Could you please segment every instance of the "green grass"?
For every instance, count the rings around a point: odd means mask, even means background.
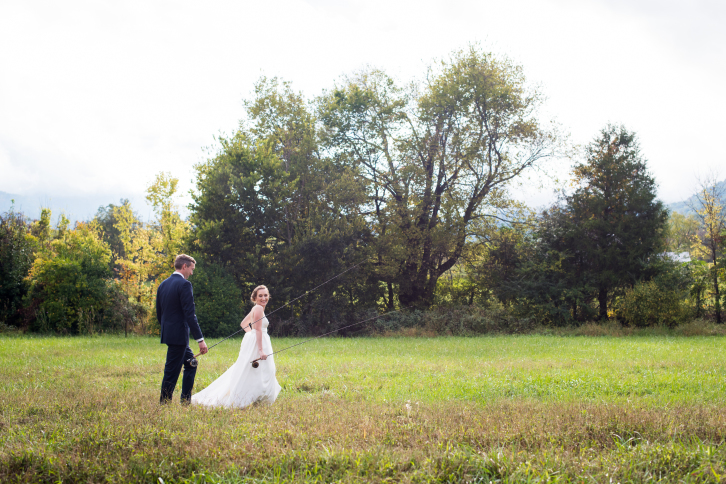
[[[172,406],[161,408],[157,402],[166,348],[151,338],[96,337],[56,338],[0,335],[0,482],[160,482],[274,482],[292,481],[321,482],[519,482],[523,481],[602,482],[726,482],[726,338],[657,336],[605,337],[520,336],[321,339],[279,354],[276,360],[282,392],[275,405],[235,410]],[[239,339],[225,342],[200,359],[195,391],[207,386],[237,358]],[[301,340],[275,338],[273,344],[277,350]]]

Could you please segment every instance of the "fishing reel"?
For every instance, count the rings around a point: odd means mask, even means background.
[[[196,368],[198,365],[198,360],[194,357],[193,357],[188,360],[187,361],[192,368]]]
[[[259,367],[259,361],[260,361],[264,358],[257,358],[251,362],[252,367],[256,369],[257,368]],[[266,356],[269,357],[269,356],[274,353],[269,353],[271,354]]]

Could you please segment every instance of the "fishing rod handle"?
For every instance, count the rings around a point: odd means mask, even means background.
[[[259,364],[259,361],[263,360],[262,358],[258,358],[250,362],[252,367],[254,368],[258,368]],[[267,355],[265,355],[265,360],[274,353],[274,352]]]

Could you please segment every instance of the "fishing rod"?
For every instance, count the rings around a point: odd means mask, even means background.
[[[297,300],[315,291],[326,284],[346,273],[362,264],[363,260],[338,274],[312,289],[308,290],[303,294],[291,300],[282,306],[269,313],[270,316],[277,311],[291,304]],[[207,349],[207,352],[216,346],[239,333],[247,328],[251,329],[253,324],[267,317],[264,314],[263,317],[250,323],[216,343]],[[193,367],[197,367],[198,362],[195,358],[203,354],[201,352],[186,361]]]
[[[347,328],[368,322],[387,315],[403,311],[404,309],[408,309],[408,307],[405,307],[398,310],[391,311],[375,316],[371,318],[348,325],[323,334],[295,344],[282,349],[271,353],[265,356],[265,358],[271,355],[285,351],[292,348],[333,333]],[[257,358],[251,362],[252,368],[258,368],[259,362],[262,358]]]

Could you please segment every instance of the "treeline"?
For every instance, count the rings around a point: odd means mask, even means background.
[[[346,78],[312,101],[277,79],[260,79],[236,133],[218,139],[218,152],[196,167],[196,184],[188,220],[182,220],[176,207],[177,181],[171,174],[160,173],[146,192],[156,214],[152,222],[141,221],[127,201],[101,208],[93,220],[71,227],[65,216],[52,228],[48,209],[35,221],[11,210],[0,219],[0,320],[5,327],[70,334],[129,331],[148,334],[159,330],[153,311],[157,285],[171,273],[174,255],[187,252],[199,261],[192,279],[200,324],[209,337],[234,332],[249,306],[246,299],[254,286],[265,283],[272,291],[271,310],[353,266],[351,270],[275,314],[274,331],[286,335],[317,334],[383,311],[404,310],[375,324],[378,330],[424,325],[438,332],[478,332],[530,324],[565,325],[614,318],[631,325],[677,324],[699,316],[721,319],[725,240],[724,212],[714,179],[701,187],[696,218],[670,214],[656,198],[656,187],[633,133],[620,126],[608,126],[595,137],[573,168],[571,184],[550,209],[535,214],[516,198],[517,182],[534,170],[547,170],[547,160],[566,153],[559,132],[538,117],[543,95],[526,83],[521,67],[471,47],[430,68],[421,84],[402,84],[378,70],[367,70]],[[671,253],[688,252],[692,262],[677,262]]]
[[[78,223],[71,229],[69,219],[61,214],[55,227],[51,226],[51,210],[42,208],[39,220],[29,220],[21,213],[11,210],[0,217],[0,322],[34,332],[70,334],[124,331],[153,332],[158,326],[152,318],[156,289],[163,278],[171,274],[174,254],[180,250],[189,231],[189,224],[181,219],[172,201],[178,181],[163,172],[147,190],[147,198],[155,209],[158,218],[150,223],[143,223],[134,212],[127,201],[99,209],[93,220]]]

